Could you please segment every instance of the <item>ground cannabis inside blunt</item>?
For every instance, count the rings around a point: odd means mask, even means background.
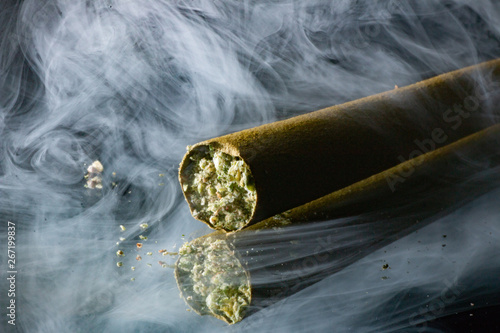
[[[251,217],[256,203],[256,194],[253,177],[247,164],[241,159],[210,148],[196,150],[190,157],[191,162],[183,189],[189,202],[191,203],[193,216],[210,224],[216,229],[237,230],[243,227]]]
[[[180,256],[177,264],[179,285],[187,302],[202,314],[209,314],[225,318],[228,323],[235,323],[242,320],[246,309],[250,302],[251,296],[249,278],[240,262],[230,249],[226,241],[222,240],[216,240],[208,237],[200,241],[186,243],[179,251]]]

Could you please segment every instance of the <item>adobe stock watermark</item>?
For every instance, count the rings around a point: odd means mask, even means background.
[[[338,252],[338,248],[335,247],[336,241],[335,237],[330,234],[322,236],[314,237],[314,247],[311,253],[307,254],[303,258],[292,263],[287,273],[280,273],[282,281],[277,283],[279,291],[272,295],[268,305],[272,305],[274,309],[270,311],[259,311],[252,315],[252,321],[247,324],[250,327],[259,327],[265,321],[277,312],[283,311],[282,308],[286,309],[287,305],[285,298],[290,296],[319,281],[326,277],[318,278],[317,274],[323,273],[332,266],[328,264],[334,261],[333,256]],[[260,269],[267,270],[270,276],[276,276],[273,267],[258,268]],[[303,245],[299,242],[294,246],[300,249]]]
[[[411,313],[409,319],[409,323],[412,327],[416,327],[418,331],[422,332],[426,330],[427,322],[431,321],[437,318],[444,313],[446,307],[455,301],[460,295],[462,291],[456,281],[452,283],[451,281],[446,280],[444,281],[445,287],[441,292],[438,297],[434,298],[430,303],[420,307],[418,311]]]
[[[9,325],[16,326],[16,276],[17,272],[16,267],[16,245],[15,241],[16,233],[16,224],[8,220],[7,225],[7,236],[8,234],[7,253],[8,258],[7,265],[7,273],[8,289],[6,293],[9,301],[7,308],[7,322]]]
[[[414,139],[415,149],[409,154],[407,158],[401,155],[397,156],[400,163],[410,161],[406,168],[402,168],[397,172],[388,173],[385,177],[388,185],[392,192],[395,192],[397,184],[405,182],[415,171],[416,167],[424,162],[426,158],[415,159],[415,158],[435,150],[440,144],[444,144],[449,139],[449,135],[440,127],[436,127],[431,132],[429,138],[419,139]],[[443,112],[442,117],[443,122],[450,125],[451,130],[455,131],[462,126],[464,120],[470,118],[472,114],[480,110],[481,103],[487,100],[489,93],[477,96],[471,95],[465,97],[461,104],[457,104]]]
[[[286,274],[286,280],[280,283],[281,287],[281,291],[275,296],[279,299],[285,296],[293,294],[299,291],[311,283],[311,278],[314,282],[316,274],[320,274],[327,268],[323,265],[329,266],[328,264],[334,262],[333,257],[339,249],[331,245],[336,244],[334,237],[330,234],[324,236],[315,238],[315,246],[312,253],[297,261],[292,264],[289,274]],[[301,246],[299,242],[297,246]]]

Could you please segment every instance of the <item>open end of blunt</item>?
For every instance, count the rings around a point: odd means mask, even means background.
[[[179,257],[176,269],[177,282],[187,303],[196,311],[203,315],[210,314],[231,324],[241,321],[251,300],[250,282],[249,278],[240,262],[224,240],[216,240],[208,238],[187,243],[179,250]]]
[[[216,229],[223,229],[227,231],[239,230],[247,224],[253,214],[256,203],[256,192],[253,178],[248,165],[239,157],[230,155],[214,149],[210,146],[201,146],[196,148],[190,153],[188,166],[183,170],[182,179],[182,188],[189,203],[194,217],[207,223]]]

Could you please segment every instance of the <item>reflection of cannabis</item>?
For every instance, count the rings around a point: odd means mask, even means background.
[[[242,265],[224,240],[207,237],[185,244],[179,251],[180,256],[177,264],[176,277],[184,297],[190,306],[198,313],[203,315],[208,314],[232,324],[242,320],[251,299],[249,277]]]

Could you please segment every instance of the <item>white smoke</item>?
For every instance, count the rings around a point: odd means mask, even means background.
[[[2,327],[20,332],[219,331],[353,331],[360,332],[419,331],[426,314],[439,317],[464,309],[464,304],[478,303],[487,288],[498,295],[498,263],[492,253],[499,253],[498,193],[492,193],[318,283],[230,327],[213,318],[196,316],[180,298],[171,267],[174,257],[161,255],[158,250],[174,251],[185,241],[210,231],[191,217],[177,185],[177,168],[187,145],[211,137],[406,85],[443,72],[497,57],[500,53],[499,31],[500,7],[495,1],[429,1],[416,3],[403,1],[268,1],[41,0],[3,1],[0,6],[0,215],[4,226],[10,221],[16,224],[16,328],[11,327],[3,313]],[[84,188],[86,168],[96,159],[104,165],[102,190]],[[2,274],[2,310],[8,305],[6,278]],[[7,265],[6,246],[2,245],[2,272]],[[435,299],[440,311],[425,312]],[[7,244],[7,226],[0,233],[3,244]],[[380,271],[386,261],[392,269]],[[124,257],[115,254],[122,248]],[[144,231],[139,224],[148,223]]]

